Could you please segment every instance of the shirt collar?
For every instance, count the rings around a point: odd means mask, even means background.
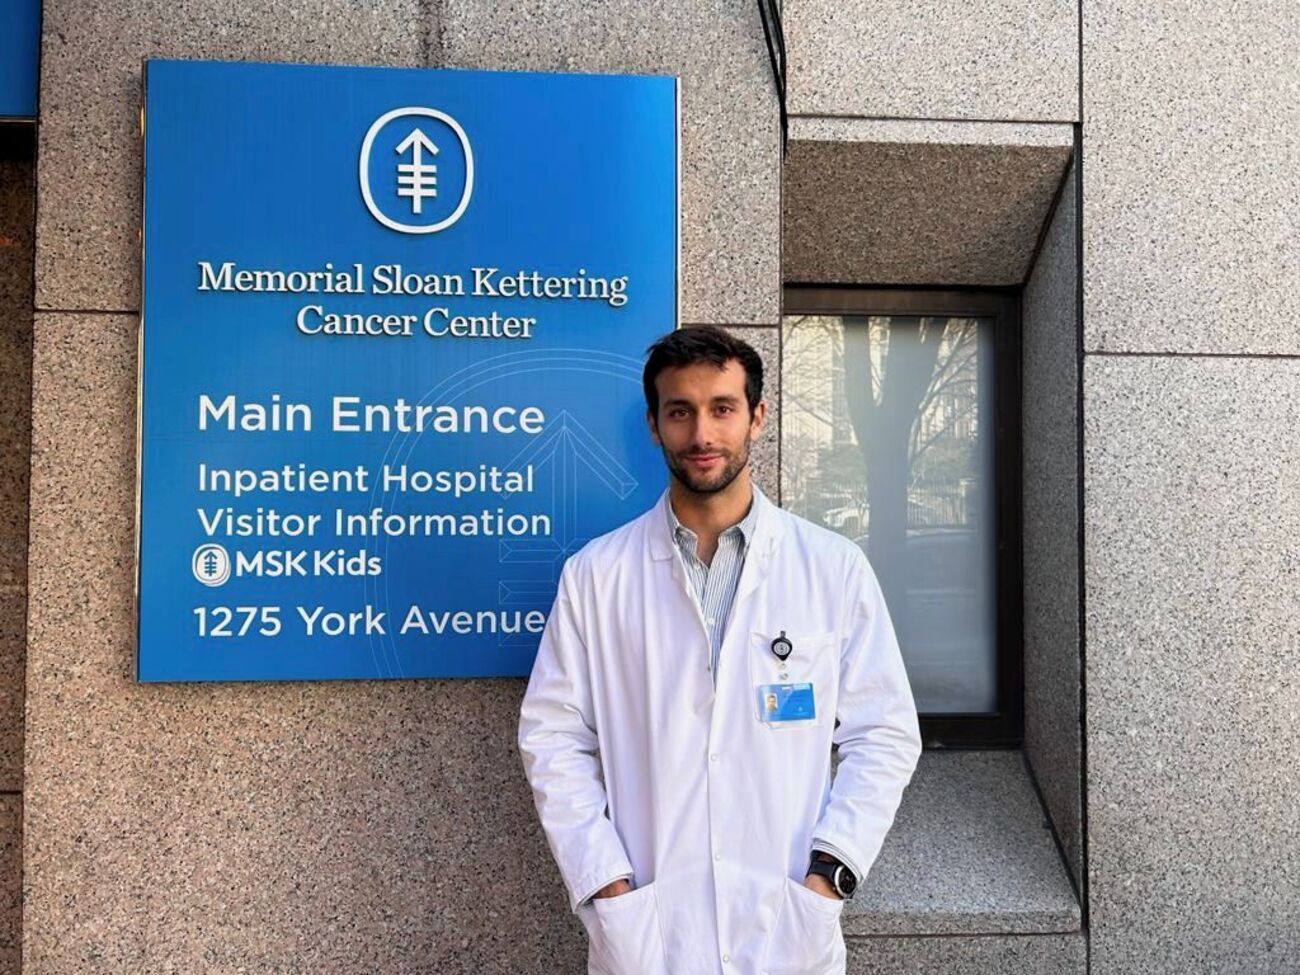
[[[747,514],[741,521],[723,531],[722,535],[737,530],[741,533],[743,543],[747,545],[752,542],[758,521],[761,506],[769,502],[756,485],[752,485],[753,498]],[[679,543],[684,534],[692,539],[696,539],[696,534],[680,522],[673,509],[669,493],[665,490],[664,507],[667,513],[669,533]]]

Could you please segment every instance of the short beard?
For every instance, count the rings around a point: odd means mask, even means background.
[[[717,477],[716,482],[707,482],[702,484],[694,480],[686,465],[677,461],[667,450],[663,451],[666,464],[673,477],[688,491],[699,496],[710,496],[721,492],[731,485],[748,463],[750,452],[750,443],[746,440],[743,452],[738,456],[727,455],[729,459]]]

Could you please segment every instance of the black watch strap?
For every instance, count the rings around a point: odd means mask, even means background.
[[[826,878],[834,891],[843,899],[850,899],[856,890],[857,880],[852,871],[837,859],[823,852],[814,854],[808,870],[808,874],[816,874]]]

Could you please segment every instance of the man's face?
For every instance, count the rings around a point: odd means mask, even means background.
[[[658,417],[647,415],[653,440],[662,448],[669,471],[687,490],[704,495],[718,493],[732,483],[748,463],[750,445],[760,434],[766,405],[760,402],[751,415],[746,398],[744,370],[738,360],[727,360],[722,370],[708,362],[666,369],[655,378],[659,401]]]

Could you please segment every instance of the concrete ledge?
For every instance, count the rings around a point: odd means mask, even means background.
[[[848,975],[1009,975],[1083,975],[1087,970],[1087,949],[1083,933],[1046,935],[976,936],[930,938],[921,937],[852,938],[848,940]]]
[[[925,143],[955,145],[1055,146],[1073,148],[1073,125],[1068,123],[1030,123],[916,119],[882,119],[823,116],[796,116],[789,119],[791,141],[828,142]]]
[[[1072,153],[1072,129],[1069,125],[817,118],[792,119],[789,152],[784,162],[782,264],[786,282],[830,284],[1008,286],[1022,284],[1027,277],[1038,240]]]
[[[859,895],[844,908],[843,925],[845,935],[1060,933],[1081,931],[1080,906],[1051,833],[1051,828],[1018,751],[925,752],[900,807],[895,824]]]

